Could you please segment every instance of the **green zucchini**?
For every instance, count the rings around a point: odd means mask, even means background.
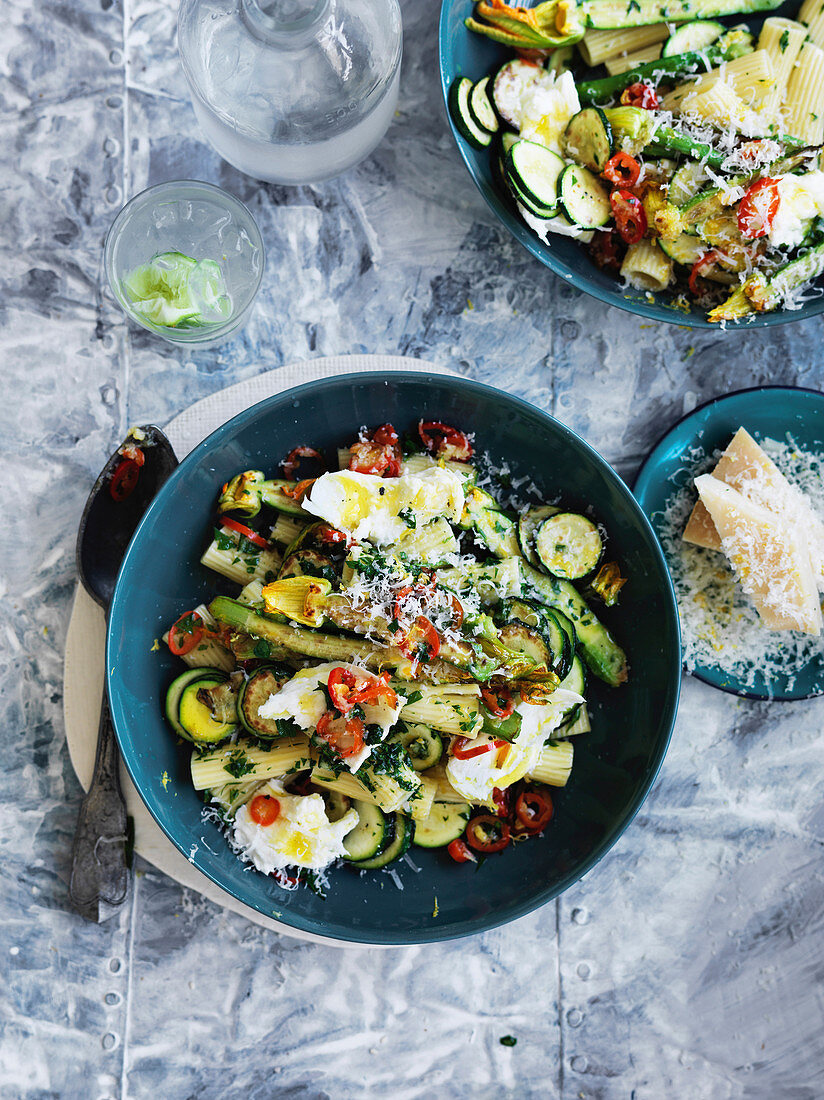
[[[415,823],[411,818],[401,812],[397,812],[392,815],[394,822],[394,834],[388,845],[380,852],[370,858],[362,859],[353,865],[360,869],[381,869],[396,861],[409,849],[415,834]]]
[[[628,674],[626,655],[593,613],[573,585],[569,582],[542,574],[524,562],[521,566],[522,583],[525,595],[562,612],[573,623],[584,660],[595,675],[613,687],[626,682]]]
[[[595,0],[586,5],[587,26],[599,29],[627,28],[663,22],[681,22],[685,20],[706,19],[741,13],[745,14],[776,9],[783,0],[633,0],[628,5],[627,0]]]
[[[457,77],[453,82],[449,90],[448,99],[449,111],[453,122],[460,135],[474,148],[481,149],[490,145],[492,138],[492,134],[477,124],[470,109],[469,100],[473,87],[473,82],[467,77]]]
[[[494,499],[485,491],[474,488],[467,493],[464,511],[460,524],[465,529],[473,527],[489,550],[498,557],[502,558],[520,556],[515,522],[496,508],[491,506],[495,504]]]
[[[542,67],[531,62],[515,58],[504,63],[498,71],[493,81],[491,99],[498,116],[509,126],[516,130],[521,130],[521,102],[524,91],[544,75]]]
[[[501,628],[499,632],[499,637],[502,644],[511,651],[527,654],[537,665],[550,669],[553,667],[553,654],[539,632],[519,622],[511,622]]]
[[[551,668],[561,680],[569,671],[574,651],[574,644],[553,610],[521,599],[516,599],[506,603],[503,616],[510,624],[519,623],[531,628],[539,634],[550,652]]]
[[[416,823],[414,845],[424,848],[436,848],[445,847],[453,841],[461,837],[471,815],[472,807],[466,803],[446,803],[434,802],[427,818]]]
[[[284,557],[277,579],[281,580],[304,575],[322,578],[327,580],[335,586],[339,578],[332,560],[329,556],[309,548],[301,549]]]
[[[269,665],[256,670],[242,686],[239,693],[237,709],[240,722],[249,733],[261,739],[272,739],[293,734],[295,731],[290,724],[284,724],[282,720],[261,718],[258,713],[259,709],[268,699],[271,694],[276,694],[281,688],[294,674],[293,670],[283,665]]]
[[[584,666],[580,658],[576,656],[573,660],[569,674],[558,686],[558,690],[562,689],[574,692],[582,696],[586,693],[586,676]],[[565,722],[577,716],[581,704],[575,703],[565,708],[563,714]]]
[[[678,27],[666,41],[662,50],[662,57],[669,57],[689,52],[704,50],[718,40],[728,29],[720,22],[708,20],[693,20]]]
[[[557,506],[542,505],[528,508],[520,517],[518,523],[518,540],[522,556],[533,566],[540,567],[540,562],[535,553],[534,544],[534,535],[537,528],[542,521],[560,510]]]
[[[228,738],[237,727],[237,723],[216,721],[213,717],[210,709],[199,696],[199,692],[205,688],[213,687],[226,681],[225,674],[221,674],[221,678],[207,678],[196,680],[185,686],[180,695],[178,710],[178,730],[184,738],[196,744],[216,744]]]
[[[352,806],[352,799],[338,791],[332,790],[326,790],[321,793],[324,799],[326,810],[326,815],[329,821],[333,823],[342,819]]]
[[[576,164],[567,166],[561,175],[559,182],[559,194],[562,210],[570,222],[585,229],[599,228],[607,224],[612,215],[608,191],[599,178],[587,168]]]
[[[598,174],[602,173],[613,152],[613,138],[612,129],[604,112],[598,107],[585,107],[574,115],[569,121],[564,132],[564,152],[568,158]]]
[[[393,820],[391,815],[386,815],[374,804],[354,799],[352,803],[358,814],[358,822],[342,841],[347,854],[346,859],[349,863],[358,864],[364,860],[373,858],[383,851],[393,837]]]
[[[406,728],[395,733],[391,736],[390,740],[399,742],[405,749],[415,771],[425,771],[439,762],[443,752],[443,741],[440,735],[427,726],[419,724],[406,723]]]
[[[226,681],[228,677],[226,673],[220,669],[205,667],[189,668],[174,679],[167,690],[165,702],[165,714],[168,721],[176,733],[180,736],[188,739],[188,735],[180,724],[179,717],[180,700],[184,690],[190,685],[199,681],[208,681],[212,685]]]
[[[595,569],[603,553],[603,541],[596,524],[587,517],[578,513],[562,512],[544,520],[535,534],[535,552],[544,567],[554,576],[567,580],[577,580],[587,576]]]
[[[469,94],[468,103],[469,112],[474,122],[480,129],[492,134],[496,133],[500,127],[496,114],[489,97],[488,88],[490,77],[486,76],[476,83]]]
[[[552,217],[557,212],[558,198],[558,180],[565,167],[563,159],[551,150],[535,142],[520,140],[513,144],[506,155],[505,170],[510,180],[521,194],[538,208],[546,212],[541,216]]]
[[[704,166],[700,163],[693,161],[685,161],[676,171],[670,180],[667,195],[668,201],[677,206],[682,207],[697,194],[706,183],[708,178]],[[659,239],[659,244],[663,243]]]
[[[516,711],[507,718],[498,718],[492,715],[483,705],[480,711],[482,718],[481,732],[488,734],[493,737],[512,742],[516,741],[521,731],[522,725],[522,715]]]

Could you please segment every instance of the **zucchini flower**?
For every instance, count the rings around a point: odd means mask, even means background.
[[[527,50],[550,50],[579,41],[584,35],[585,22],[578,11],[577,0],[547,0],[532,8],[512,6],[501,0],[481,0],[476,7],[476,19],[471,17],[464,20],[467,28],[516,49]]]

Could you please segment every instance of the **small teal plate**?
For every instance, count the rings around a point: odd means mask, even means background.
[[[704,311],[695,309],[686,312],[671,305],[667,293],[650,294],[631,288],[624,288],[614,276],[597,268],[584,247],[569,238],[553,234],[546,245],[522,221],[510,200],[496,185],[493,175],[491,149],[475,150],[457,132],[447,109],[446,113],[457,147],[475,184],[490,208],[510,233],[536,258],[560,277],[603,302],[643,317],[689,327],[719,330],[719,326],[707,321]],[[450,85],[457,76],[466,76],[476,81],[513,56],[513,51],[479,34],[467,30],[463,21],[475,8],[471,0],[442,0],[439,29],[439,53],[441,81],[445,105]],[[740,325],[730,324],[727,330],[778,325],[811,317],[824,311],[823,296],[807,302],[798,310],[756,314]],[[738,15],[726,19],[729,24],[747,23],[756,35],[764,20],[764,14],[749,18]],[[800,0],[788,0],[780,8],[767,14],[795,19]]]
[[[263,401],[222,426],[185,458],[150,506],[124,558],[110,612],[107,646],[108,685],[113,719],[125,763],[143,800],[162,829],[195,866],[240,901],[295,928],[339,940],[400,945],[437,941],[479,932],[520,917],[555,897],[587,872],[609,850],[637,812],[661,765],[675,717],[680,684],[680,644],[674,595],[664,559],[651,528],[627,487],[603,459],[568,428],[521,400],[470,380],[423,374],[369,373],[313,382]],[[415,848],[393,867],[394,874],[356,872],[345,866],[332,871],[326,900],[303,888],[289,893],[236,858],[214,824],[202,819],[203,807],[189,780],[189,752],[176,741],[161,715],[166,688],[180,665],[152,644],[183,611],[211,598],[222,582],[198,563],[211,534],[217,490],[230,476],[249,467],[272,471],[295,444],[308,443],[330,453],[356,436],[360,426],[393,422],[400,431],[412,430],[419,417],[452,423],[471,433],[496,467],[508,462],[513,479],[534,480],[550,500],[562,492],[572,507],[590,505],[609,531],[610,551],[630,578],[618,606],[605,612],[605,621],[629,653],[630,681],[614,690],[591,677],[587,698],[592,700],[593,732],[576,739],[574,768],[569,786],[557,794],[555,817],[545,835],[488,858],[481,866],[456,865],[445,852]]]
[[[698,446],[708,455],[725,447],[739,427],[744,427],[758,440],[767,438],[782,441],[789,435],[803,451],[824,453],[824,395],[816,391],[798,388],[760,387],[733,393],[713,400],[699,407],[676,423],[655,446],[639,470],[632,489],[637,500],[659,535],[663,526],[663,514],[671,497],[694,476],[694,465],[685,461],[685,455]],[[768,680],[759,674],[750,686],[709,664],[696,667],[691,674],[708,684],[742,697],[767,700],[798,700],[824,694],[824,657],[815,657],[791,679],[783,675]]]

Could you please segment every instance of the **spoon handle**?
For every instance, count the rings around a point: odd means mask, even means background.
[[[119,777],[119,754],[110,715],[107,694],[104,687],[94,771],[90,786],[81,804],[73,846],[69,893],[74,906],[85,919],[99,923],[115,914],[127,896],[129,880],[126,858],[127,814]]]

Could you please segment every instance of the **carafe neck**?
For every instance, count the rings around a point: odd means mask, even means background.
[[[333,7],[335,0],[240,0],[240,8],[243,21],[251,33],[260,40],[276,48],[297,49],[307,45],[313,38]]]

